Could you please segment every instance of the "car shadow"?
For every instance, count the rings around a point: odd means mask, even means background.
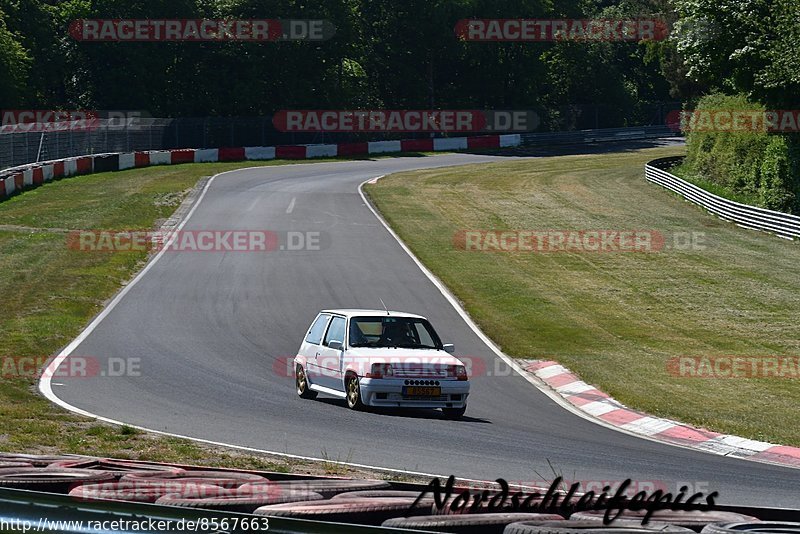
[[[434,409],[408,408],[365,407],[364,412],[389,417],[393,417],[417,419],[440,420],[446,420],[441,411]],[[345,400],[326,397],[318,397],[315,401],[349,410]],[[464,415],[460,419],[451,421],[455,423],[472,423],[493,424],[491,420]]]

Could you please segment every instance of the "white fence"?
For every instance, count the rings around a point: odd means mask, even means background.
[[[645,166],[645,175],[647,179],[680,195],[687,200],[699,205],[719,217],[733,222],[743,227],[770,232],[785,238],[795,239],[800,238],[800,217],[786,213],[764,209],[728,200],[713,194],[666,171],[682,161],[682,157],[660,158],[649,162]]]

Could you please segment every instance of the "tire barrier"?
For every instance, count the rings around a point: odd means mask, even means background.
[[[207,498],[227,494],[228,490],[213,485],[176,481],[155,481],[119,482],[100,484],[86,484],[73,488],[68,494],[84,501],[107,500],[112,500],[133,502],[154,503],[159,499],[168,495],[177,498],[185,498],[202,497]]]
[[[566,520],[564,521],[528,521],[510,524],[504,529],[503,534],[587,534],[593,533],[612,534],[630,534],[660,532],[691,533],[694,532],[688,528],[662,523],[649,523],[645,525],[633,522],[622,524],[615,522],[609,525],[605,525],[601,522],[574,520]]]
[[[385,497],[342,499],[280,504],[264,506],[253,511],[255,515],[312,519],[337,522],[375,525],[379,525],[391,518],[401,515],[407,514],[415,499],[411,498]],[[428,507],[419,508],[420,515],[427,515],[430,511]]]
[[[502,534],[506,526],[513,523],[529,521],[563,520],[561,516],[550,514],[528,513],[488,513],[484,514],[449,516],[440,515],[392,518],[384,522],[382,526],[388,527],[463,534]]]
[[[308,480],[296,480],[269,482],[265,484],[269,487],[276,487],[286,489],[295,489],[313,492],[321,494],[325,499],[330,498],[337,494],[353,491],[376,490],[390,489],[390,485],[386,481],[372,480],[348,479],[310,479]],[[245,491],[259,491],[259,488],[253,486],[264,486],[263,482],[262,483],[246,484],[241,489]]]
[[[130,473],[122,477],[120,481],[127,482],[134,482],[146,480],[179,480],[185,483],[203,483],[212,485],[227,489],[236,489],[245,484],[269,483],[263,476],[239,472],[216,471],[204,470],[180,470],[180,473],[167,473],[155,471]]]
[[[655,522],[662,522],[680,526],[699,532],[707,525],[713,523],[725,523],[757,521],[757,518],[737,513],[721,511],[697,511],[671,510],[665,509],[655,511],[650,519]],[[593,510],[577,512],[570,516],[570,520],[583,520],[601,523],[606,512]],[[639,524],[648,512],[646,510],[634,511],[626,509],[619,514],[617,522],[621,520],[630,520]]]
[[[419,492],[415,491],[399,490],[362,490],[360,491],[352,491],[336,494],[331,497],[332,500],[343,499],[365,498],[380,497],[389,497],[412,498],[416,499],[419,495]],[[432,504],[434,503],[434,497],[430,495],[426,495],[421,499],[421,503]]]
[[[0,469],[9,468],[27,468],[34,467],[32,463],[25,462],[7,461],[0,461]]]
[[[116,478],[121,478],[126,475],[131,474],[144,474],[151,473],[155,476],[168,477],[179,476],[185,473],[183,469],[160,465],[141,462],[106,459],[89,459],[79,460],[72,459],[57,461],[49,465],[48,468],[56,468],[96,470],[114,474]]]
[[[390,483],[380,480],[330,478],[288,474],[202,468],[198,466],[160,464],[152,462],[71,456],[46,456],[0,453],[0,490],[19,489],[41,492],[42,499],[56,492],[80,510],[99,505],[118,508],[143,504],[186,514],[209,513],[243,513],[255,516],[344,523],[348,525],[368,525],[460,534],[493,533],[524,534],[529,533],[578,534],[588,531],[599,533],[700,532],[706,534],[730,534],[743,531],[800,533],[800,523],[792,523],[800,512],[783,509],[723,506],[711,511],[656,510],[648,524],[641,525],[645,511],[623,510],[610,525],[603,524],[604,511],[580,511],[563,520],[560,515],[509,510],[495,511],[482,507],[475,509],[461,507],[455,512],[442,512],[436,507],[433,495],[429,491],[417,502],[425,488],[420,484]],[[35,502],[37,493],[23,495],[27,502]],[[29,464],[18,467],[2,467],[6,464]]]
[[[45,467],[59,461],[68,461],[91,460],[90,458],[79,456],[53,455],[36,455],[16,453],[0,453],[0,461],[7,462],[21,462],[28,463],[36,467]]]
[[[196,496],[165,495],[157,500],[156,504],[209,510],[251,513],[257,509],[266,505],[273,505],[285,503],[294,503],[316,501],[324,499],[319,493],[294,489],[282,489],[277,492],[275,488],[271,488],[267,491],[261,491],[257,492],[240,490],[221,490],[224,492],[214,497]]]
[[[59,493],[67,493],[75,487],[87,483],[109,482],[114,480],[114,475],[107,472],[76,469],[64,469],[34,467],[30,468],[10,468],[0,469],[0,487]]]
[[[743,532],[766,533],[800,534],[800,522],[790,522],[764,521],[762,522],[740,522],[725,524],[710,524],[703,528],[702,534],[735,534]]]

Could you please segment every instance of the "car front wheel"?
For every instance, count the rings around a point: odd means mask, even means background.
[[[360,388],[360,384],[357,376],[353,375],[349,375],[346,380],[346,395],[348,407],[354,410],[361,410],[365,407],[361,399]]]
[[[297,393],[301,398],[308,399],[313,399],[317,397],[317,392],[310,390],[306,374],[302,366],[298,364],[296,367],[296,387]]]

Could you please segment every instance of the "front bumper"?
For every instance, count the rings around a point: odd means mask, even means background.
[[[460,408],[465,406],[470,388],[470,381],[444,380],[438,380],[435,386],[441,388],[441,395],[434,398],[429,397],[417,398],[403,396],[403,387],[412,385],[416,382],[431,382],[431,384],[415,384],[419,385],[434,385],[433,380],[394,378],[360,378],[362,402],[368,406],[385,407],[447,408]]]

